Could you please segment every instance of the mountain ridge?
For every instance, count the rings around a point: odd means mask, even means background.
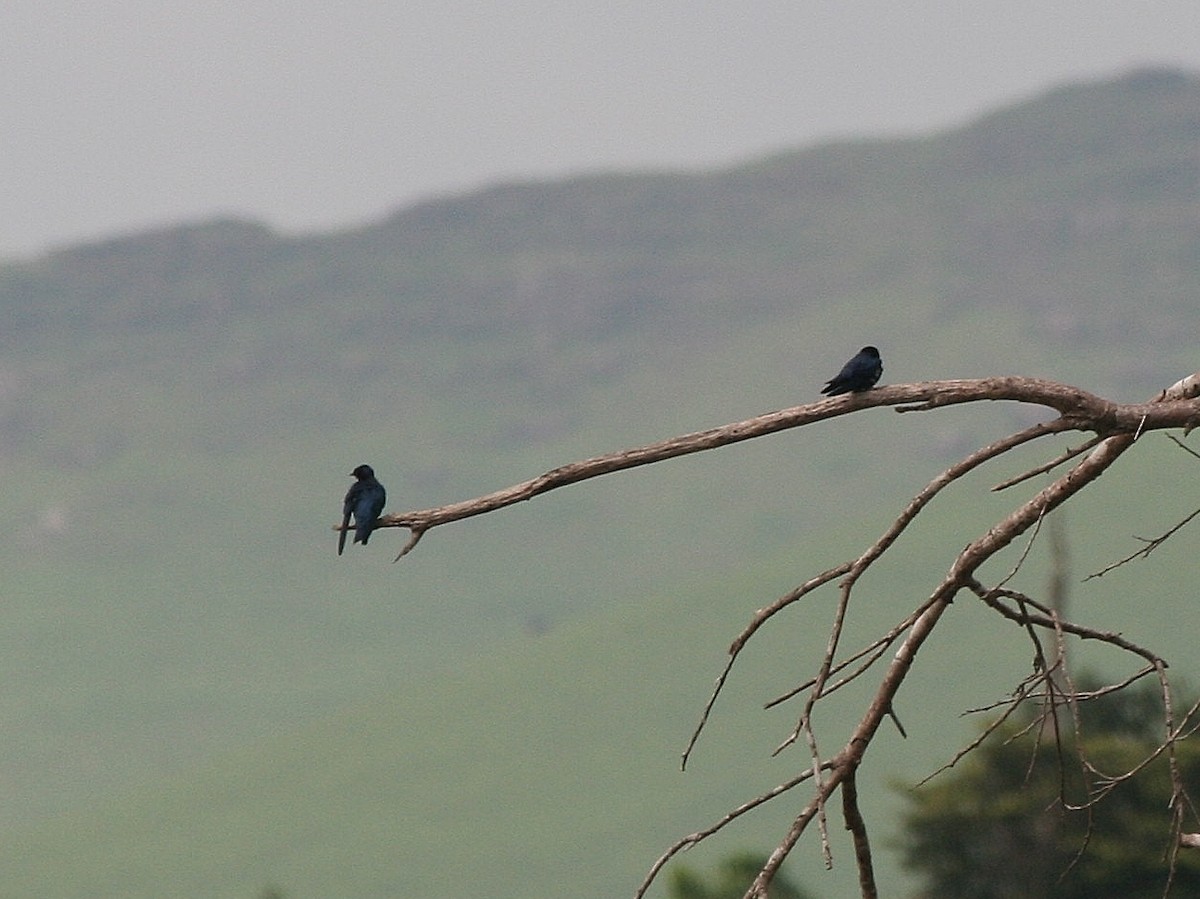
[[[1180,221],[1121,220],[1192,185],[1200,116],[1200,78],[1171,70],[1143,69],[1112,81],[1065,86],[930,137],[829,143],[701,173],[598,174],[543,182],[513,182],[406,206],[377,222],[327,235],[282,237],[260,222],[223,220],[171,227],[51,252],[33,261],[0,267],[0,332],[12,335],[36,326],[46,304],[57,326],[74,317],[91,328],[195,325],[234,314],[304,305],[317,295],[361,310],[350,323],[389,310],[382,323],[392,336],[420,335],[449,327],[461,334],[535,326],[566,338],[650,325],[708,305],[728,316],[778,311],[783,280],[793,279],[795,293],[820,296],[878,289],[937,267],[921,257],[916,243],[934,239],[944,246],[946,272],[929,285],[936,291],[961,290],[952,302],[995,300],[963,293],[962,281],[996,276],[994,257],[1038,247],[1073,253],[1072,230],[1085,240],[1108,240],[1114,227],[1155,229],[1149,237],[1161,239]],[[1016,203],[1029,204],[1024,219],[1039,229],[1025,244],[998,224]],[[874,215],[873,239],[864,243],[857,216]],[[754,250],[757,267],[740,265],[732,248]],[[1050,194],[1038,173],[1050,166],[1059,184]],[[948,194],[935,185],[946,174],[957,178],[958,188]],[[877,247],[880,226],[891,225],[893,245]],[[857,263],[842,270],[828,263],[837,254]],[[1003,203],[993,216],[979,202],[993,200]],[[732,284],[741,288],[739,304],[729,303]],[[1194,226],[1191,207],[1175,210]],[[1041,258],[1029,262],[1046,274]]]

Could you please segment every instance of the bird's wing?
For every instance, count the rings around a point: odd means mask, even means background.
[[[341,529],[338,536],[338,556],[343,554],[349,526],[350,516],[349,506],[344,511]]]
[[[360,542],[365,545],[376,527],[386,500],[386,493],[381,484],[376,482],[365,485],[358,499],[355,509],[355,542]]]
[[[839,372],[839,373],[826,384],[823,392],[827,392],[831,395],[838,393],[845,387],[847,381],[852,375],[852,367],[851,363],[847,363]]]
[[[359,491],[359,484],[355,483],[347,492],[344,499],[342,527],[339,533],[338,544],[338,555],[343,553],[352,512],[356,511],[355,507],[358,500]]]

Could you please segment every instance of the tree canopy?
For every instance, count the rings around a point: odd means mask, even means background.
[[[1141,687],[1117,693],[1104,693],[1098,680],[1090,678],[1080,685],[1079,694],[1092,697],[1077,702],[1078,730],[1065,712],[1060,715],[1059,741],[1049,731],[1054,724],[1029,711],[1005,723],[954,769],[915,789],[901,788],[908,802],[898,843],[906,867],[924,877],[924,899],[1156,899],[1170,880],[1174,896],[1200,895],[1200,857],[1186,852],[1175,858],[1170,820],[1164,813],[1172,797],[1171,759],[1157,751],[1162,739],[1162,712],[1154,687]],[[1176,761],[1189,795],[1200,789],[1200,746],[1185,741],[1176,747]]]

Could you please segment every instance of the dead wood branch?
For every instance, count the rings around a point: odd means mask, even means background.
[[[1113,776],[1090,772],[1097,798],[1165,752],[1173,761],[1174,743],[1197,726],[1190,713],[1179,726],[1171,718],[1164,659],[1123,637],[1066,620],[1059,612],[1006,586],[1012,575],[988,587],[977,578],[979,568],[1028,532],[1029,538],[1012,571],[1021,567],[1043,518],[1099,478],[1147,431],[1179,427],[1186,434],[1200,422],[1200,371],[1176,383],[1148,403],[1118,404],[1058,382],[1018,377],[937,381],[888,386],[781,410],[742,421],[560,466],[538,477],[474,499],[434,508],[384,516],[379,526],[408,528],[412,534],[397,559],[410,551],[427,531],[452,521],[487,513],[590,478],[717,448],[885,405],[905,414],[982,401],[1008,401],[1044,407],[1057,415],[981,448],[935,477],[902,509],[888,529],[856,557],[827,569],[756,612],[735,639],[681,759],[685,766],[742,649],[769,620],[824,585],[839,581],[834,623],[814,676],[772,703],[807,694],[796,726],[777,751],[803,738],[809,754],[796,777],[730,811],[714,825],[678,840],[654,863],[636,895],[642,897],[664,865],[679,852],[715,834],[738,818],[805,782],[812,792],[745,895],[749,899],[764,899],[776,871],[815,818],[828,864],[832,861],[825,816],[826,804],[840,788],[846,827],[851,831],[863,897],[876,895],[866,824],[859,811],[855,775],[917,656],[956,596],[963,590],[1027,632],[1035,648],[1035,670],[1006,703],[1001,722],[1032,696],[1047,698],[1035,726],[1048,725],[1059,745],[1057,707],[1080,699],[1065,669],[1064,642],[1067,636],[1104,642],[1144,661],[1141,674],[1157,671],[1163,684],[1167,716],[1166,735],[1160,748],[1132,771]],[[939,583],[886,633],[845,657],[840,643],[858,581],[941,492],[973,470],[1036,438],[1069,431],[1092,434],[1083,444],[996,486],[1007,489],[1073,460],[1074,465],[957,552]],[[825,755],[812,722],[814,709],[826,696],[877,667],[883,665],[878,684],[859,721],[834,753]],[[1178,844],[1185,846],[1190,836],[1182,833],[1183,791],[1177,779],[1172,804]],[[951,766],[999,726],[999,722],[952,760]],[[1055,642],[1053,657],[1043,650],[1040,633]]]
[[[733,444],[869,408],[891,406],[902,412],[922,411],[980,401],[1010,401],[1042,406],[1059,413],[1064,422],[1054,430],[1079,430],[1105,434],[1177,427],[1189,429],[1200,422],[1200,402],[1194,399],[1200,379],[1186,390],[1177,384],[1152,404],[1115,404],[1082,390],[1052,381],[1012,376],[969,380],[932,381],[882,387],[858,394],[848,394],[761,415],[751,419],[676,437],[645,446],[598,456],[558,467],[532,479],[468,501],[381,517],[378,528],[409,528],[411,537],[396,559],[410,552],[425,533],[437,526],[500,509],[564,486],[611,473]]]

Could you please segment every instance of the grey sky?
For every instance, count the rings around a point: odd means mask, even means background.
[[[229,212],[257,218],[286,231],[319,230],[364,223],[412,200],[508,178],[639,167],[713,166],[834,136],[911,132],[945,126],[1067,80],[1107,77],[1141,64],[1168,63],[1200,71],[1200,9],[1195,0],[749,0],[738,3],[698,0],[507,0],[337,0],[81,0],[4,0],[0,7],[0,256],[26,255],[57,244]]]

